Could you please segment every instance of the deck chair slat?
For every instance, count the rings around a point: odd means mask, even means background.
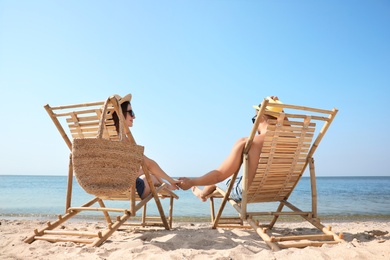
[[[69,125],[69,130],[72,132],[76,132],[80,130],[82,131],[95,132],[97,135],[98,131],[98,125],[94,124],[88,124],[84,125]]]
[[[85,103],[71,104],[67,105],[55,106],[51,107],[51,110],[59,110],[70,109],[77,108],[79,110],[87,107],[96,106],[102,106],[104,103],[104,101],[97,101],[95,102],[89,102]]]
[[[80,110],[74,111],[76,110],[64,111],[58,111],[55,113],[54,113],[56,117],[69,117],[72,113],[76,113],[81,116],[86,116],[96,114],[96,111],[101,109],[99,108],[95,108],[93,109]]]
[[[297,118],[293,119],[288,117],[288,114],[286,114],[286,117],[290,119],[289,120],[284,122],[283,125],[283,127],[294,126],[302,126],[304,125],[303,120],[304,119],[308,116],[306,115],[300,115],[300,118]],[[315,122],[310,122],[311,123],[307,124],[307,127],[314,128],[315,128],[316,124]],[[277,120],[275,119],[271,119],[268,121],[272,124],[276,124]],[[297,116],[296,114],[295,117]],[[300,120],[295,120],[298,119]]]
[[[272,157],[275,162],[276,165],[279,165],[283,160],[287,162],[292,160],[296,160],[296,162],[306,162],[307,158],[302,155],[301,154],[295,157],[294,157],[289,154],[288,154],[283,158],[279,159],[278,156],[278,155],[271,156],[270,152],[266,154],[261,156],[259,162],[259,166],[261,169],[262,165],[267,165],[267,161],[269,161],[269,158]],[[281,155],[283,155],[282,153]]]
[[[281,173],[277,175],[271,173],[267,175],[266,180],[265,178],[264,180],[265,176],[262,176],[262,178],[255,178],[254,181],[256,182],[263,183],[263,185],[268,185],[265,183],[269,183],[271,185],[273,185],[278,182],[286,182],[287,175],[297,179],[301,176],[298,174],[293,174],[292,176],[291,174],[286,171],[285,173]],[[253,186],[255,186],[256,185],[251,185],[250,188]]]
[[[290,146],[292,147],[275,147],[263,146],[262,153],[261,157],[264,157],[269,156],[270,153],[278,154],[285,156],[292,156],[295,150],[296,152],[296,147]],[[307,154],[310,148],[310,145],[306,143],[303,143],[302,146],[302,153],[306,153]]]
[[[303,128],[301,124],[294,124],[282,126],[276,124],[274,125],[269,125],[268,129],[272,131],[276,131],[281,133],[286,132],[286,133],[291,132],[299,132]],[[314,132],[315,128],[313,127],[307,127],[307,131],[312,132]],[[277,128],[278,130],[275,129]]]
[[[73,114],[78,118],[76,119],[78,120],[74,120],[72,116],[73,115],[72,113],[70,113],[68,118],[66,119],[67,123],[71,124],[75,122],[82,122],[80,123],[86,122],[90,122],[94,123],[99,124],[99,117],[95,114],[96,115],[81,116],[78,114]]]
[[[279,146],[286,146],[290,144],[290,145],[298,142],[302,142],[302,141],[311,143],[311,139],[313,138],[313,134],[308,134],[300,140],[300,137],[301,133],[293,133],[289,132],[291,133],[285,133],[277,135],[278,138],[282,138],[281,139],[279,143]],[[274,141],[275,135],[273,136],[266,136],[265,139],[264,146],[271,146],[273,141]]]

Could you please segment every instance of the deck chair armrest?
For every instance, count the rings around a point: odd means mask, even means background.
[[[220,188],[218,187],[216,187],[216,190],[210,194],[205,197],[208,199],[212,197],[213,198],[222,198],[224,197],[226,192]]]
[[[174,197],[175,199],[179,199],[179,195],[178,197],[171,189],[170,190],[167,183],[163,182],[160,186],[156,187],[156,192],[161,194],[163,196],[170,197]]]
[[[230,196],[230,194],[232,190],[234,185],[235,185],[235,181],[237,177],[238,173],[238,171],[231,176],[231,181],[230,181],[226,191],[221,188],[217,186],[216,185],[216,190],[211,194],[207,196],[207,198],[214,197],[220,198],[224,198],[224,200],[228,201]]]

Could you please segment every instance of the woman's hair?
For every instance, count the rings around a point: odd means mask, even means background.
[[[114,121],[115,127],[117,132],[119,133],[119,118],[116,112],[114,112],[112,116]],[[129,101],[125,101],[125,102],[121,104],[121,106],[122,112],[125,118],[127,117],[127,108],[130,103]]]

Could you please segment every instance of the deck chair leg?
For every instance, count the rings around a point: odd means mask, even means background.
[[[160,215],[161,220],[166,230],[169,230],[170,228],[167,220],[160,200],[155,187],[153,183],[149,174],[149,171],[146,165],[145,166],[145,162],[142,163],[142,168],[146,177],[147,181],[148,182],[150,187],[151,193],[154,199],[158,210]]]
[[[211,218],[211,222],[214,223],[215,217],[215,209],[214,198],[212,197],[210,197],[210,206]]]
[[[147,207],[146,203],[143,207],[142,216],[142,220],[141,224],[144,228],[146,225],[146,221],[147,211]]]
[[[246,220],[251,226],[258,234],[269,247],[274,251],[279,251],[280,249],[276,243],[271,242],[271,237],[266,233],[266,229],[258,226],[256,222],[251,218],[247,218]]]
[[[211,199],[213,198],[211,195],[210,200],[212,204],[211,208],[212,220],[213,220],[212,225],[213,223],[212,228],[215,229],[216,229],[221,218],[222,218],[222,214],[227,202],[229,199],[230,194],[234,184],[234,181],[231,181],[226,192],[221,189],[217,187],[216,189],[217,193],[218,191],[223,197],[221,201],[221,204],[219,208],[216,216],[214,216],[214,201]],[[238,169],[232,176],[231,179],[234,180],[236,179],[239,171]],[[240,215],[241,221],[242,224],[242,215]],[[241,209],[240,212],[241,213],[242,213]]]
[[[60,215],[58,216],[58,220],[52,223],[48,222],[46,227],[39,231],[38,230],[34,230],[34,235],[25,239],[24,242],[29,243],[31,243],[35,241],[36,240],[36,236],[42,236],[46,230],[52,230],[59,226],[61,224],[65,222],[80,212],[81,211],[68,211],[64,216]],[[88,207],[96,203],[97,199],[98,198],[95,198],[91,200],[83,205],[81,206],[84,207]]]
[[[67,211],[71,206],[72,188],[73,184],[73,169],[72,158],[72,154],[70,154],[68,170],[67,188],[66,198],[65,213],[67,212]]]
[[[107,238],[113,234],[120,226],[128,220],[131,216],[130,212],[126,211],[124,215],[119,218],[113,225],[109,224],[109,230],[105,232],[102,236],[93,243],[92,242],[92,246],[96,246],[96,247],[100,246],[103,242],[107,240]]]
[[[275,214],[269,225],[269,229],[272,229],[276,222],[279,217],[279,214]],[[278,207],[276,212],[281,212],[284,206],[283,202],[282,204],[281,202]]]
[[[169,225],[165,216],[164,211],[162,207],[162,206],[157,194],[154,194],[156,203],[158,209],[164,226],[166,230],[170,230]]]
[[[170,197],[170,201],[169,212],[169,227],[172,228],[173,210],[173,197]]]
[[[36,228],[34,231],[34,235],[29,237],[24,240],[25,243],[29,243],[29,244],[33,242],[37,239],[37,236],[42,236],[46,230],[52,230],[57,227],[61,224],[65,222],[70,218],[77,214],[79,212],[72,212],[64,215],[58,215],[59,219],[53,223],[48,222],[46,227],[38,231]]]
[[[227,202],[228,198],[229,197],[225,194],[224,198],[222,199],[221,204],[218,211],[216,216],[213,222],[213,226],[212,227],[213,229],[217,228],[218,224],[219,221],[222,215],[222,213]]]
[[[314,158],[308,158],[309,162],[310,172],[311,188],[312,196],[312,212],[313,218],[317,218],[317,195],[316,182],[315,169],[314,162]]]
[[[107,222],[107,223],[112,224],[112,221],[107,211],[103,211],[104,216]],[[100,199],[99,198],[98,202],[100,206],[100,207],[105,208],[105,206],[104,202]]]
[[[311,213],[310,211],[308,214],[304,214],[300,216],[310,223],[318,229],[321,230],[325,227],[320,223],[320,222],[319,218],[314,218]],[[282,203],[293,211],[298,213],[301,212],[303,211],[301,210],[292,204],[286,201],[282,201]]]

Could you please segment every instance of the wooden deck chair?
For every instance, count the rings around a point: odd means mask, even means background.
[[[161,226],[168,230],[172,227],[173,200],[179,198],[176,194],[170,190],[166,183],[154,188],[150,174],[143,160],[138,167],[142,167],[147,180],[151,188],[151,194],[142,200],[135,191],[135,181],[128,180],[119,180],[121,183],[126,182],[130,184],[128,191],[117,194],[113,192],[109,195],[99,195],[93,194],[95,197],[80,207],[72,207],[73,170],[72,153],[72,140],[76,138],[96,138],[98,133],[99,123],[102,116],[102,108],[105,101],[86,103],[51,107],[47,103],[44,107],[60,133],[71,152],[69,163],[65,211],[65,215],[59,215],[57,220],[52,223],[48,222],[45,228],[38,230],[34,230],[34,235],[25,239],[25,243],[31,243],[36,240],[44,240],[54,242],[61,242],[71,241],[79,243],[91,244],[93,246],[99,246],[113,233],[122,225],[153,226]],[[107,223],[107,229],[97,232],[80,232],[53,230],[62,225],[66,221],[83,211],[98,211],[102,212]],[[112,117],[114,110],[124,120],[123,115],[120,111],[120,107],[117,98],[111,95],[107,109],[103,137],[110,140],[120,141]],[[107,208],[103,200],[124,200],[129,201],[129,208]],[[147,216],[146,206],[148,202],[154,200],[159,212],[159,216]],[[138,212],[143,207],[141,223],[126,222]],[[166,217],[160,200],[162,198],[169,198],[169,210],[168,217]],[[135,141],[128,127],[124,126],[124,130],[129,141],[135,145]],[[117,181],[108,179],[106,188],[115,187],[118,183]],[[121,213],[121,216],[117,216],[116,220],[112,220],[109,212]],[[71,135],[71,139],[65,130],[66,124]]]
[[[240,227],[253,228],[272,250],[290,247],[320,246],[326,243],[338,243],[343,241],[343,234],[337,235],[331,231],[330,227],[322,225],[317,214],[317,199],[315,169],[313,155],[319,144],[332,122],[338,110],[337,109],[327,110],[284,104],[272,104],[272,106],[282,108],[283,112],[277,113],[265,109],[269,101],[265,99],[260,106],[260,110],[242,154],[243,173],[242,184],[243,193],[241,202],[237,202],[228,197],[239,172],[234,173],[226,192],[218,187],[216,191],[210,195],[211,213],[213,228],[222,227]],[[266,135],[255,176],[250,186],[248,184],[248,152],[255,136],[261,117],[266,114],[276,117],[268,126]],[[302,217],[314,226],[320,234],[283,236],[274,233],[272,229],[279,216],[293,216],[293,215]],[[290,196],[303,174],[308,164],[310,169],[311,193],[312,204],[311,211],[303,211],[288,201]],[[275,202],[279,205],[274,212],[260,212],[256,210],[250,213],[249,209],[263,207],[267,202]],[[221,216],[228,201],[238,213],[240,217]],[[222,199],[218,211],[215,216],[215,200]],[[261,224],[260,218],[263,222],[268,217],[270,222],[266,224]],[[316,130],[316,125],[322,125],[320,131]]]

